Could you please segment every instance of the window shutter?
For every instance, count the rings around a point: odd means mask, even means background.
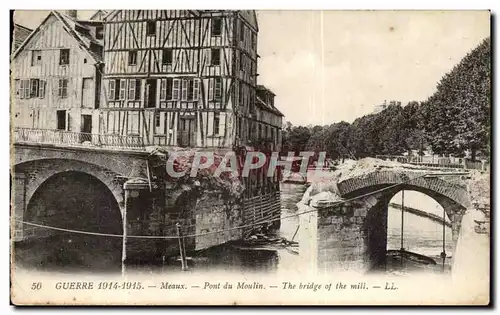
[[[59,79],[58,90],[58,95],[61,99],[63,96],[63,79]]]
[[[166,79],[161,79],[160,97],[160,100],[165,100],[166,98]]]
[[[214,78],[210,78],[209,81],[209,89],[208,98],[209,100],[213,100],[214,98]]]
[[[30,98],[30,80],[25,80],[25,98]]]
[[[135,82],[135,100],[140,100],[141,98],[141,81],[140,79],[136,79]]]
[[[226,113],[224,112],[220,112],[219,121],[219,136],[223,136],[225,131],[226,123]]]
[[[208,117],[207,121],[208,125],[208,129],[207,134],[210,135],[214,135],[214,112],[208,112]]]
[[[174,79],[173,82],[173,100],[179,100],[180,86],[180,79]]]
[[[135,88],[136,86],[135,81],[137,80],[133,79],[131,79],[129,80],[128,89],[128,94],[127,92],[128,97],[126,97],[130,100],[135,100]]]
[[[193,95],[193,99],[194,101],[198,101],[199,99],[200,80],[198,79],[194,79]]]
[[[183,79],[182,82],[182,93],[181,100],[185,101],[186,99],[187,101],[187,97],[188,83],[189,83],[188,80]]]
[[[120,82],[120,88],[119,99],[121,100],[125,100],[126,96],[126,86],[127,80],[123,79],[121,79]]]
[[[220,77],[216,77],[218,78],[215,78],[215,99],[218,100],[222,97],[222,79]]]
[[[109,100],[114,100],[115,96],[116,81],[114,79],[109,81]]]
[[[39,98],[44,98],[45,96],[45,89],[46,81],[44,80],[40,80],[39,85]]]

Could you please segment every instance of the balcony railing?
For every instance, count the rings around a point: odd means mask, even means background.
[[[145,147],[143,140],[140,136],[132,136],[97,134],[74,132],[59,130],[38,129],[26,128],[14,128],[13,143],[32,143],[49,144],[75,146],[101,147],[108,148],[141,149]]]

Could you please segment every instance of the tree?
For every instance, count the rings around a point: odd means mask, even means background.
[[[437,91],[424,104],[428,119],[428,123],[425,130],[428,135],[428,140],[435,152],[443,154],[453,154],[462,155],[466,149],[472,153],[472,159],[475,160],[477,150],[484,150],[489,152],[490,125],[491,65],[491,45],[490,38],[487,38],[476,48],[464,57],[461,62],[442,78],[437,87]]]

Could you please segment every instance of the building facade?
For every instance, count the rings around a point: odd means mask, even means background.
[[[249,132],[257,129],[256,120],[257,35],[258,29],[255,11],[175,10],[116,10],[105,17],[104,26],[105,40],[104,53],[105,73],[101,99],[105,127],[103,131],[109,134],[136,136],[149,144],[167,146],[228,148],[251,144],[259,134]]]
[[[14,127],[46,129],[91,133],[98,133],[100,128],[99,123],[99,112],[100,100],[99,95],[102,65],[102,23],[94,22],[78,21],[75,10],[63,14],[53,10],[36,30],[32,32],[12,55],[11,65],[12,91],[12,123]]]

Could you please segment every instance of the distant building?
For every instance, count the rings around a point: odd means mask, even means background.
[[[283,114],[275,107],[274,102],[275,94],[263,85],[258,85],[257,90],[255,112],[252,122],[253,129],[249,133],[249,137],[250,143],[255,143],[262,140],[269,140],[272,144],[272,149],[279,151],[281,147],[282,136]]]
[[[101,77],[102,51],[102,23],[95,22],[78,21],[76,10],[71,10],[63,14],[57,11],[52,11],[45,19],[26,39],[13,54],[11,62],[13,85],[13,126],[18,127],[61,130],[90,133],[99,133],[99,89]]]
[[[384,102],[385,103],[378,105],[376,105],[374,110],[373,113],[374,114],[380,113],[381,112],[387,108],[392,105],[396,105],[401,106],[401,102],[399,101],[395,101],[393,100],[388,103],[385,99]]]
[[[13,35],[12,48],[12,52],[14,52],[17,50],[30,34],[33,30],[19,24],[14,24]]]

